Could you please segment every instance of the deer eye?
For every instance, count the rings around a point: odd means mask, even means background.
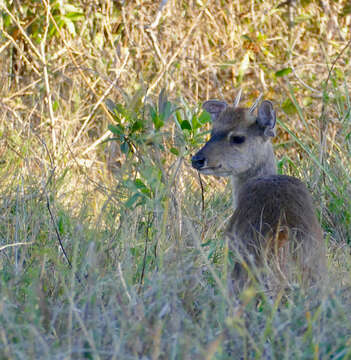
[[[233,135],[231,136],[230,136],[229,140],[230,144],[240,144],[244,143],[245,139],[245,136],[237,136]]]

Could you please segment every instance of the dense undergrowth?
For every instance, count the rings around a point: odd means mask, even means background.
[[[0,65],[0,359],[351,359],[351,254],[351,170],[350,31],[350,7],[347,1],[301,1],[280,3],[271,1],[170,1],[156,2],[133,1],[45,2],[20,1],[1,1]],[[189,165],[190,156],[207,138],[211,120],[201,109],[201,102],[209,98],[233,99],[241,86],[243,90],[243,106],[250,106],[260,93],[274,102],[278,117],[278,134],[274,141],[279,171],[302,178],[312,192],[328,249],[328,280],[325,292],[305,291],[297,286],[284,296],[268,296],[257,283],[235,298],[229,296],[226,286],[227,267],[230,262],[222,233],[231,214],[230,184],[224,179],[202,178],[204,201],[198,176]]]

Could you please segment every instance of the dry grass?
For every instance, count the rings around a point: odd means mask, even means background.
[[[152,1],[75,1],[74,9],[65,2],[50,3],[46,0],[42,3],[1,1],[0,69],[0,358],[188,359],[273,358],[309,359],[350,358],[350,307],[351,174],[350,160],[350,9],[347,1],[296,1],[292,5],[270,1],[163,1],[164,6]],[[229,259],[221,233],[231,212],[229,188],[223,180],[205,179],[205,210],[201,211],[201,196],[197,176],[189,167],[189,156],[202,142],[208,123],[190,131],[179,129],[173,114],[164,127],[156,131],[146,104],[153,104],[164,87],[182,120],[199,117],[198,104],[209,98],[233,99],[241,86],[243,90],[243,104],[250,105],[261,92],[278,108],[279,130],[275,143],[281,171],[303,178],[312,190],[328,244],[331,291],[324,295],[305,294],[297,287],[286,299],[266,297],[258,286],[251,288],[237,299],[229,299],[224,283]],[[121,152],[116,142],[103,142],[111,135],[107,125],[116,123],[116,115],[109,113],[107,99],[120,103],[128,114],[120,119],[134,152],[127,155]],[[135,119],[144,121],[146,127],[133,133],[127,124]],[[59,245],[60,237],[73,268],[68,265]]]

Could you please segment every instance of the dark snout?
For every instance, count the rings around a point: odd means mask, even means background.
[[[199,170],[204,167],[206,159],[202,152],[200,150],[199,152],[195,154],[192,158],[192,167],[198,170]]]

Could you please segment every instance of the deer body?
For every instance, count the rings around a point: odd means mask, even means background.
[[[275,112],[271,102],[263,101],[255,116],[251,110],[229,106],[224,102],[211,100],[204,103],[203,107],[211,114],[213,125],[210,139],[205,145],[192,159],[192,166],[202,174],[232,177],[233,191],[234,213],[230,220],[226,233],[230,240],[230,245],[242,260],[235,264],[232,281],[239,283],[245,280],[244,262],[247,266],[258,267],[265,263],[274,263],[283,278],[288,278],[291,261],[298,268],[305,283],[319,279],[324,271],[324,245],[321,228],[317,220],[311,197],[305,185],[297,178],[277,174],[273,149],[270,138],[275,135]]]

